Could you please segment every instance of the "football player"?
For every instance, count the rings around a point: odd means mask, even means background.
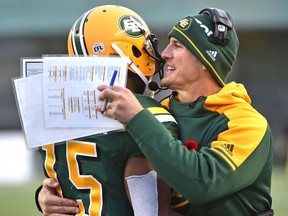
[[[43,187],[36,191],[36,204],[39,199],[38,207],[46,216],[55,213],[85,215],[142,215],[158,215],[159,208],[159,215],[178,215],[170,210],[169,206],[170,198],[170,189],[159,177],[157,185],[157,175],[130,135],[124,131],[118,131],[84,137],[74,140],[43,146],[40,150],[46,177],[58,180],[45,179],[43,183]],[[163,63],[157,49],[157,38],[150,31],[144,20],[132,10],[121,6],[111,5],[106,5],[93,8],[86,12],[75,22],[68,36],[68,54],[74,56],[126,56],[130,59],[128,72],[127,87],[135,93],[140,103],[158,118],[171,132],[170,136],[177,136],[177,125],[175,119],[157,102],[146,95],[153,95],[147,87],[152,75],[162,69]],[[158,205],[158,195],[165,199],[160,200]],[[54,186],[49,185],[49,181],[53,181]],[[111,108],[108,103],[107,109]],[[58,196],[53,195],[57,192]]]

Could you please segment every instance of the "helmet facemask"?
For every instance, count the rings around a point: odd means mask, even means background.
[[[131,16],[130,18],[138,27],[146,38],[143,49],[147,54],[148,55],[155,60],[155,73],[159,73],[160,79],[163,78],[163,68],[165,63],[164,59],[161,58],[161,54],[158,51],[158,44],[159,40],[157,38],[155,34],[151,33],[147,33],[147,32],[143,26],[136,20]]]

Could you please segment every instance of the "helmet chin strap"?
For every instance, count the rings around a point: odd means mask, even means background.
[[[123,57],[128,59],[128,64],[138,75],[143,81],[144,82],[146,86],[144,91],[143,94],[144,95],[154,96],[153,92],[148,88],[149,82],[149,81],[141,71],[133,62],[129,57],[125,55],[119,47],[120,46],[118,46],[114,43],[111,44],[111,45],[114,50],[121,56],[119,57]]]

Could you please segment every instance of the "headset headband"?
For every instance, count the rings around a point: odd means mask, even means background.
[[[207,8],[200,11],[199,14],[207,14],[211,17],[213,25],[213,35],[209,36],[209,41],[213,43],[219,44],[224,46],[224,45],[228,44],[229,39],[227,36],[227,32],[233,28],[232,18],[229,14],[228,12],[219,9],[213,8]]]

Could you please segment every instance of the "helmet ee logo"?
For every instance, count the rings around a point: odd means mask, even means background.
[[[129,36],[134,37],[138,37],[142,35],[142,31],[141,30],[130,18],[130,16],[124,15],[126,16],[122,16],[119,20],[119,27],[121,30],[122,31]],[[140,23],[141,23],[137,18],[133,17],[136,20]]]

